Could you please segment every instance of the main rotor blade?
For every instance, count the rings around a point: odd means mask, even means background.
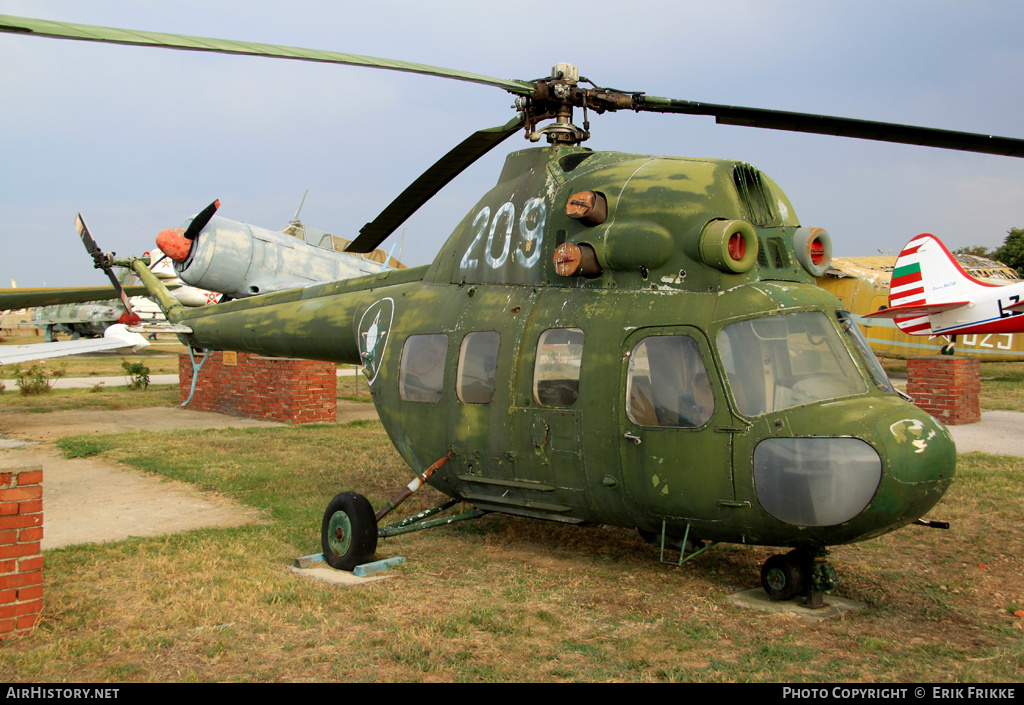
[[[846,137],[1024,158],[1024,140],[1020,139],[847,118],[705,103],[645,96],[640,96],[635,105],[637,111],[715,116],[717,123],[817,134]]]
[[[149,293],[145,286],[124,286],[119,290],[106,286],[88,287],[28,288],[0,289],[0,310],[28,308],[42,306],[109,300],[119,298],[121,290],[129,296],[148,296]]]
[[[478,131],[456,146],[424,172],[380,213],[375,220],[365,225],[356,239],[346,248],[345,252],[368,253],[375,249],[417,210],[453,179],[497,145],[516,132],[525,124],[525,116],[521,113],[505,125]]]
[[[493,86],[521,95],[530,95],[534,89],[533,85],[524,81],[508,80],[422,64],[329,51],[220,39],[113,28],[0,15],[0,32],[106,43],[167,48],[183,50],[289,59],[325,63],[331,63],[421,74]]]

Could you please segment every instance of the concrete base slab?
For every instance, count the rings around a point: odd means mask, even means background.
[[[790,601],[780,602],[771,600],[761,587],[726,596],[726,600],[736,606],[783,614],[789,614],[809,622],[817,622],[858,610],[867,606],[863,603],[830,595],[824,597],[825,606],[819,609],[812,609],[804,606],[804,598],[798,598]]]
[[[388,575],[377,574],[367,577],[357,577],[351,572],[333,569],[328,566],[323,567],[301,568],[289,567],[289,571],[297,575],[324,581],[332,584],[347,587],[360,585],[396,576]]]

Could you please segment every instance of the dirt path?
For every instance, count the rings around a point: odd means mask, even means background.
[[[197,428],[277,427],[282,424],[187,410],[174,407],[159,407],[119,411],[85,410],[44,413],[0,412],[0,467],[41,465],[44,473],[44,535],[42,546],[43,550],[81,543],[113,541],[135,536],[157,536],[191,529],[218,526],[236,526],[261,521],[256,511],[214,493],[204,492],[188,484],[159,478],[97,459],[64,459],[51,442],[65,435],[143,430],[162,431]],[[340,403],[338,410],[338,423],[377,416],[372,405]]]

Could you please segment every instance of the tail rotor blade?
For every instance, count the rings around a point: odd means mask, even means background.
[[[87,250],[93,259],[95,268],[103,270],[110,280],[129,316],[137,317],[133,310],[128,296],[113,270],[108,257],[97,245],[91,235],[80,213],[78,213],[75,220],[76,228]]]

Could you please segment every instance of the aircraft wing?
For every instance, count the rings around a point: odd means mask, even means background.
[[[948,302],[932,304],[912,304],[887,308],[871,313],[865,315],[866,318],[892,318],[916,315],[929,315],[958,308],[972,303],[969,301],[956,301],[954,302]]]
[[[1003,310],[1006,310],[1014,312],[1024,312],[1024,300],[1010,306],[1003,306]]]
[[[0,288],[0,310],[11,310],[41,306],[115,299],[119,298],[118,292],[112,287],[101,287],[19,288]],[[149,296],[148,290],[143,286],[127,286],[123,288],[128,296]]]
[[[130,354],[150,345],[140,334],[130,332],[123,324],[116,324],[107,328],[103,338],[86,339],[26,345],[0,346],[0,365],[18,363],[90,352],[117,351],[123,354]]]

